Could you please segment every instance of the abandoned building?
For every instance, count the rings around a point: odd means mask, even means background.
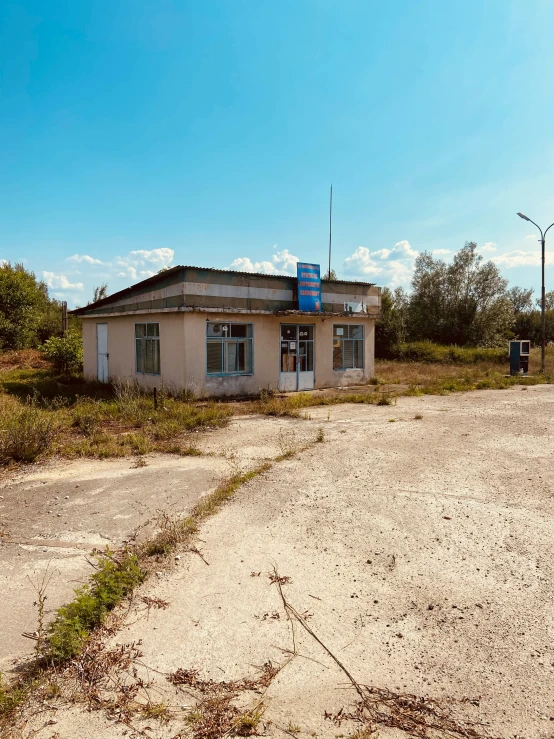
[[[183,266],[176,266],[87,306],[72,311],[83,320],[84,373],[86,378],[105,382],[117,379],[133,379],[146,388],[165,386],[170,392],[188,389],[196,393],[211,396],[255,394],[266,388],[290,391],[355,384],[371,379],[374,369],[374,328],[380,305],[380,289],[369,283],[319,280],[319,266],[299,265],[298,278]],[[303,296],[308,296],[310,310],[299,309],[307,303]],[[318,272],[301,272],[301,266]],[[303,282],[303,277],[315,282]]]

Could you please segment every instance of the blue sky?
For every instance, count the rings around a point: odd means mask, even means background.
[[[111,293],[172,263],[293,273],[296,258],[327,264],[329,184],[334,188],[333,266],[340,276],[391,285],[408,285],[416,254],[427,249],[447,259],[467,240],[478,241],[486,258],[495,258],[511,284],[537,288],[540,280],[538,233],[515,215],[519,209],[545,226],[554,220],[554,98],[552,94],[554,3],[550,0],[279,0],[55,0],[0,3],[0,259],[23,262],[51,285],[51,292],[75,305],[90,299],[94,286],[107,280]],[[548,260],[547,289],[554,289],[554,258]]]

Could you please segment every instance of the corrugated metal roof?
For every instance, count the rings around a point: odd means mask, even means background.
[[[181,270],[192,269],[224,274],[237,275],[249,277],[257,277],[265,279],[287,279],[296,281],[297,277],[290,275],[275,275],[259,273],[246,272],[235,270],[201,267],[189,265],[177,265],[121,290],[107,297],[83,307],[77,308],[70,312],[76,316],[124,297],[132,291],[143,288],[156,283]],[[331,284],[342,283],[352,285],[374,286],[375,283],[356,281],[340,280],[332,281],[322,280],[322,283]]]

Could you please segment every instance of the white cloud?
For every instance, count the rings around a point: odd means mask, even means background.
[[[79,282],[75,283],[71,283],[65,275],[57,274],[52,272],[44,271],[43,276],[49,288],[65,291],[66,290],[83,290],[83,283]]]
[[[87,255],[81,255],[75,254],[67,258],[67,261],[75,263],[80,263],[84,262],[88,264],[96,264],[100,265],[104,263],[100,260]]]
[[[538,234],[529,234],[531,235],[527,235],[525,238],[530,240],[533,239],[539,241],[541,240],[538,238]]]
[[[439,248],[432,251],[432,254],[436,256],[445,256],[451,254],[451,250]]]
[[[299,258],[291,254],[287,248],[274,254],[271,261],[260,261],[254,262],[248,257],[241,257],[237,258],[227,267],[232,270],[254,273],[290,275],[296,274],[296,266]]]
[[[418,255],[417,251],[413,249],[406,239],[396,243],[392,249],[385,248],[372,252],[367,247],[359,246],[352,255],[344,260],[343,267],[344,272],[348,275],[376,279],[382,284],[388,284],[394,287],[409,284],[413,273],[415,259]]]
[[[497,246],[495,242],[485,242],[480,248],[479,246],[480,251],[485,252],[494,252],[497,250]]]
[[[541,251],[532,251],[514,250],[505,254],[497,256],[492,259],[496,264],[508,268],[530,266],[537,267],[541,265]],[[546,253],[546,264],[550,265],[554,264],[554,254]]]
[[[0,267],[2,267],[8,264],[8,261],[4,259],[0,259]]]
[[[144,278],[152,276],[162,269],[170,266],[174,256],[174,250],[163,247],[151,250],[140,250],[130,251],[126,256],[117,256],[114,261],[116,267],[120,270],[117,274],[117,277],[135,280],[139,277]]]

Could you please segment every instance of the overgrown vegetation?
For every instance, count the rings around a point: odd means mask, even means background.
[[[377,324],[376,335],[376,356],[383,358],[403,358],[397,347],[407,342],[422,341],[443,345],[455,345],[459,347],[505,347],[508,338],[530,339],[534,345],[540,342],[540,301],[533,301],[533,291],[515,287],[508,289],[508,284],[493,261],[484,261],[475,242],[467,242],[448,263],[427,253],[420,254],[416,260],[409,294],[400,287],[393,291],[385,287],[382,291],[381,317]],[[547,325],[547,341],[554,341],[554,291],[546,297]]]
[[[451,364],[458,364],[462,365],[482,363],[503,363],[506,368],[508,361],[507,347],[497,348],[465,347],[439,345],[429,341],[414,342],[397,344],[389,352],[390,358],[406,362],[417,362]]]
[[[58,609],[56,617],[51,625],[44,655],[47,662],[56,664],[66,661],[78,653],[91,630],[103,622],[107,614],[111,610],[144,579],[146,573],[141,568],[137,555],[131,551],[115,556],[107,551],[97,555],[97,568],[91,579],[91,583],[76,590],[76,596],[72,602]]]
[[[39,346],[52,336],[61,335],[61,320],[62,307],[60,302],[49,297],[46,283],[37,279],[34,273],[28,270],[21,264],[2,263],[0,267],[0,349],[25,349]],[[80,322],[71,316],[70,320],[77,328]]]
[[[52,449],[60,432],[61,425],[60,420],[55,413],[45,411],[39,408],[35,400],[30,397],[22,403],[0,396],[0,464],[5,464],[11,461],[22,462],[33,462],[38,458]]]
[[[53,336],[46,340],[42,348],[45,356],[51,363],[54,372],[63,376],[68,377],[78,374],[82,368],[83,358],[82,336],[74,329],[72,329],[62,336]]]
[[[12,462],[33,462],[42,457],[57,454],[67,457],[117,457],[146,454],[154,451],[187,455],[200,453],[195,443],[190,441],[189,434],[193,431],[223,426],[234,412],[228,404],[211,402],[198,403],[184,402],[160,392],[157,404],[152,394],[143,392],[136,383],[116,383],[113,387],[71,378],[65,381],[43,369],[33,370],[21,369],[0,372],[0,465]]]
[[[78,377],[61,378],[45,367],[41,354],[30,350],[9,353],[3,364],[0,353],[0,463],[29,462],[55,454],[70,458],[142,456],[153,451],[191,456],[201,453],[191,432],[224,426],[233,414],[255,412],[270,416],[298,418],[305,417],[309,407],[347,403],[388,405],[399,395],[441,394],[479,389],[503,389],[516,383],[529,384],[554,381],[554,349],[548,348],[545,375],[536,374],[540,366],[539,350],[532,350],[530,365],[531,378],[506,377],[508,362],[503,348],[441,346],[426,341],[399,344],[392,353],[395,359],[375,361],[376,374],[365,387],[297,393],[286,396],[267,390],[262,391],[258,400],[251,400],[238,405],[223,401],[198,401],[169,396],[162,388],[156,399],[132,381],[116,382],[113,386],[84,380]]]

